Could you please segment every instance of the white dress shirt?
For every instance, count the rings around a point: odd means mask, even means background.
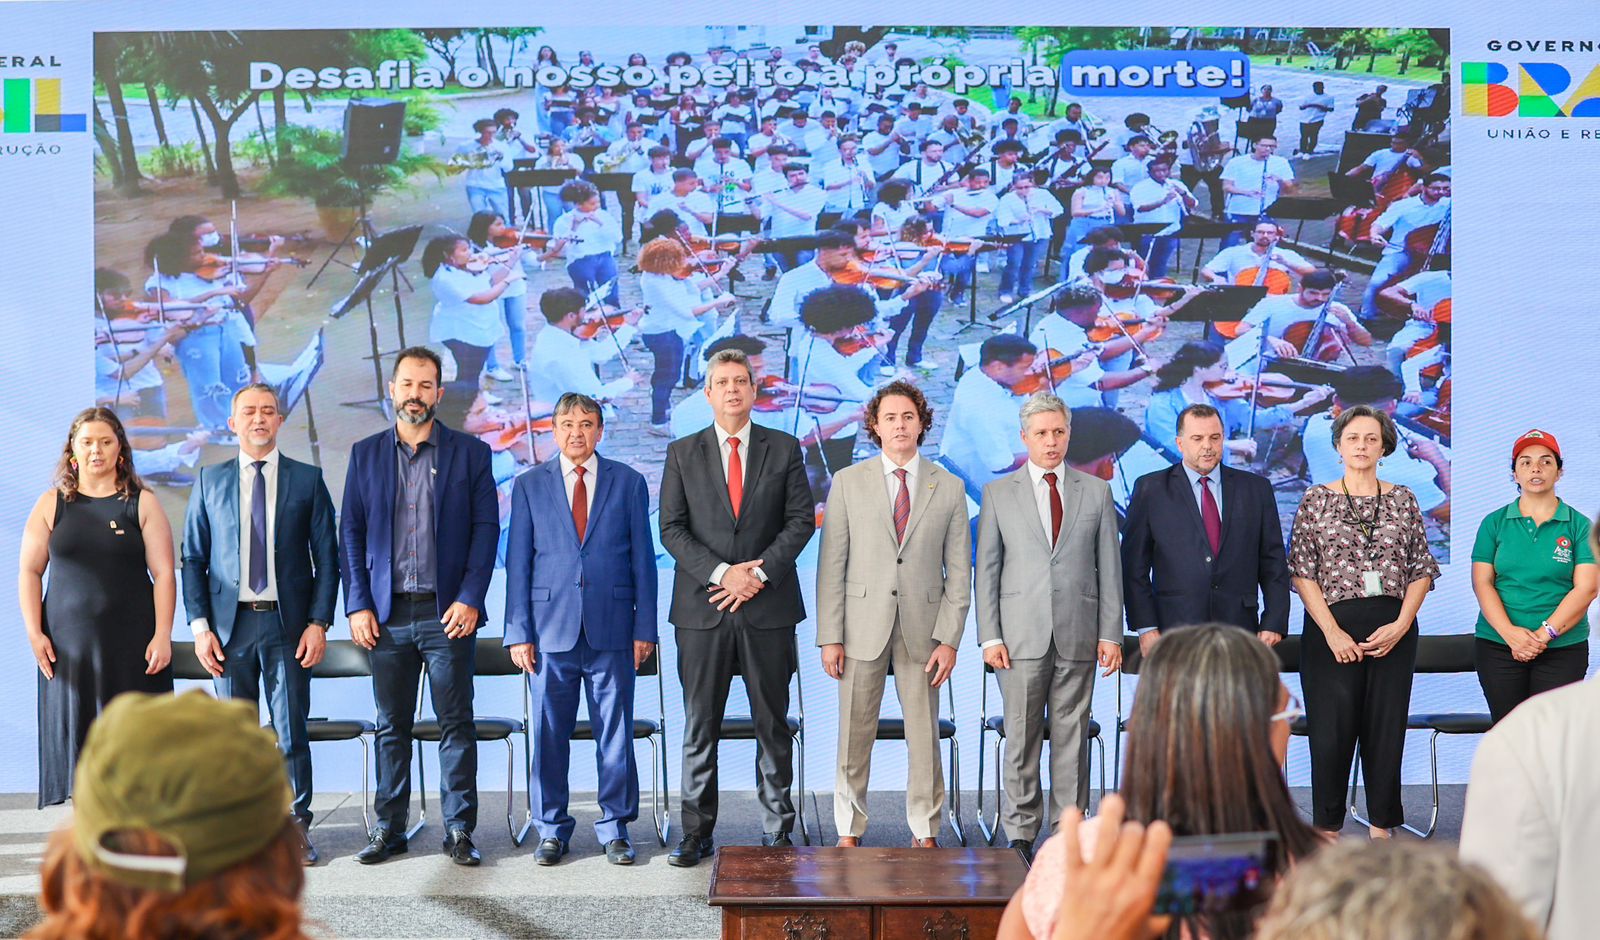
[[[586,514],[592,512],[595,496],[598,465],[598,457],[593,452],[583,464],[576,464],[563,453],[559,457],[565,491],[570,510],[574,505],[574,494],[578,476],[575,471],[580,465],[585,470],[584,479],[586,490]]]
[[[769,309],[770,322],[787,326],[796,324],[799,317],[799,309],[804,298],[814,291],[831,286],[834,282],[813,260],[783,273],[776,284]]]
[[[606,347],[613,344],[598,342],[585,343],[572,334],[548,324],[537,333],[529,361],[529,393],[535,401],[550,404],[556,403],[564,392],[575,392],[603,401],[613,399],[631,389],[634,382],[626,374],[603,384],[595,373],[593,366],[606,358]]]
[[[1048,471],[1029,461],[1025,464],[1032,483],[1032,489],[1047,544],[1052,543],[1050,501],[1050,484],[1043,479],[1045,473],[1053,473],[1057,476],[1054,485],[1060,496],[1063,508],[1065,508],[1065,462]],[[1004,640],[997,637],[981,644],[980,650],[1003,644]],[[1066,528],[1067,520],[1063,517],[1062,528]]]
[[[240,579],[238,595],[239,602],[277,601],[274,540],[279,452],[275,448],[262,458],[265,462],[261,470],[265,479],[266,516],[267,584],[264,590],[257,592],[250,589],[249,576],[251,557],[251,528],[252,524],[251,501],[257,469],[253,465],[255,460],[241,451],[238,456],[239,490],[239,549]],[[197,634],[210,629],[207,619],[202,617],[191,621],[192,631]]]
[[[739,430],[731,434],[714,422],[712,426],[718,441],[720,458],[726,481],[729,477],[729,462],[733,449],[729,443],[730,439],[737,439],[739,444],[741,483],[745,481],[749,458],[748,453],[752,424],[748,419]],[[731,564],[726,561],[715,566],[710,579],[711,584],[718,585]],[[768,580],[761,568],[755,568],[755,574],[763,583]],[[741,492],[747,491],[747,486]]]
[[[898,496],[901,483],[895,471],[899,469],[906,469],[906,486],[909,499],[908,505],[914,506],[917,498],[917,483],[920,466],[920,455],[916,454],[902,467],[896,464],[885,454],[880,453],[880,460],[883,467],[885,483],[892,515],[895,502]]]

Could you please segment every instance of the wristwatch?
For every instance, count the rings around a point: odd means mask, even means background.
[[[1554,640],[1559,638],[1560,632],[1546,620],[1540,625],[1550,639]]]
[[[327,622],[313,619],[309,621],[309,625],[320,627],[325,633],[331,628],[331,624]]]

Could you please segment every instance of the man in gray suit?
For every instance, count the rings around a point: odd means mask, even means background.
[[[744,352],[729,348],[710,356],[704,388],[715,419],[712,426],[669,444],[658,501],[662,544],[677,562],[669,618],[676,628],[679,675],[686,699],[681,790],[683,837],[667,861],[676,867],[691,867],[713,851],[712,835],[718,810],[717,747],[732,676],[737,664],[748,692],[758,748],[759,795],[765,824],[764,845],[788,846],[796,813],[789,789],[793,778],[792,743],[787,724],[790,679],[796,671],[795,625],[806,616],[794,562],[815,531],[815,510],[798,441],[793,436],[750,422],[755,393],[752,370]]]
[[[1122,599],[1116,513],[1107,483],[1066,466],[1071,413],[1057,396],[1040,392],[1021,408],[1022,436],[1029,458],[1022,468],[984,487],[976,556],[976,606],[983,660],[995,669],[1003,701],[1006,740],[1004,821],[1011,845],[1028,859],[1042,822],[1039,765],[1043,736],[1048,727],[1051,746],[1051,824],[1070,806],[1088,807],[1088,781],[1083,759],[1096,659],[1107,676],[1121,667]]]
[[[934,417],[922,391],[909,383],[895,380],[877,391],[864,412],[867,433],[883,452],[834,474],[824,522],[817,577],[817,638],[825,673],[840,681],[838,756],[834,808],[840,847],[858,846],[867,826],[867,787],[886,676],[892,663],[910,760],[907,784],[907,819],[917,847],[936,847],[945,797],[938,745],[938,689],[951,675],[970,602],[970,530],[962,481],[918,453]]]

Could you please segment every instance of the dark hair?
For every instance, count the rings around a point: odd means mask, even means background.
[[[498,124],[493,118],[481,118],[473,122],[472,128],[475,133],[482,133],[485,128],[493,128]]]
[[[922,141],[920,149],[924,152],[926,152],[930,146],[938,146],[943,147],[942,142],[929,137]]]
[[[97,293],[112,291],[122,292],[131,289],[131,283],[128,277],[120,272],[109,268],[97,267],[94,274],[95,289]]]
[[[855,233],[843,231],[837,228],[830,228],[817,232],[813,242],[817,250],[826,250],[846,248],[855,246],[854,237]]]
[[[1377,365],[1351,366],[1341,373],[1334,376],[1333,383],[1339,403],[1344,406],[1367,405],[1399,399],[1405,391],[1400,378],[1383,366]]]
[[[63,499],[69,502],[77,498],[79,473],[73,452],[73,441],[84,424],[94,422],[106,423],[112,430],[118,444],[115,472],[116,493],[126,499],[136,499],[145,485],[138,475],[132,461],[132,450],[122,422],[112,409],[100,405],[80,411],[70,424],[69,432],[54,474],[54,486]]]
[[[835,332],[869,322],[876,316],[876,307],[874,299],[866,290],[854,285],[833,284],[813,291],[805,296],[800,305],[799,316],[803,324],[818,334]]]
[[[878,389],[867,403],[864,418],[864,423],[868,436],[874,445],[881,447],[882,442],[877,432],[878,411],[886,397],[897,395],[909,399],[916,410],[922,426],[917,441],[918,447],[923,444],[932,425],[934,413],[924,394],[915,384],[902,380],[895,380]]]
[[[520,118],[520,114],[516,110],[509,108],[500,108],[493,113],[493,120],[497,123],[501,122],[504,118],[509,117],[515,119]]]
[[[660,157],[671,157],[671,150],[664,146],[657,145],[650,147],[646,154],[648,158],[654,159]]]
[[[765,343],[754,337],[743,334],[735,334],[723,338],[707,345],[702,354],[702,359],[709,361],[713,355],[726,349],[736,350],[748,356],[764,355],[766,348]]]
[[[712,139],[710,146],[714,149],[730,149],[733,145],[733,141],[729,138],[720,136]],[[712,123],[710,120],[706,123]]]
[[[1115,225],[1103,225],[1090,230],[1084,240],[1090,245],[1096,247],[1104,247],[1114,242],[1120,244],[1124,239],[1124,232]]]
[[[420,360],[430,362],[436,370],[436,379],[442,383],[442,358],[433,350],[424,346],[411,346],[401,350],[396,354],[391,373],[391,381],[397,377],[399,367],[402,362],[408,360]]]
[[[1106,269],[1114,262],[1126,262],[1126,258],[1120,250],[1101,247],[1094,247],[1089,253],[1084,262],[1083,269],[1086,275],[1097,274]]]
[[[1094,307],[1098,309],[1102,302],[1101,293],[1090,285],[1083,283],[1069,284],[1057,292],[1051,301],[1051,310],[1056,312]]]
[[[1324,268],[1318,268],[1303,276],[1301,283],[1301,290],[1329,290],[1335,287],[1338,282],[1336,276],[1331,270]]]
[[[599,193],[595,186],[587,181],[581,180],[574,180],[562,186],[559,197],[564,201],[577,205],[598,197]]]
[[[1176,352],[1156,373],[1157,380],[1155,391],[1164,391],[1177,387],[1192,377],[1197,370],[1214,365],[1224,354],[1224,348],[1216,343],[1206,342],[1186,342]]]
[[[879,186],[878,197],[880,201],[893,207],[897,207],[909,196],[909,184],[904,180],[892,179]]]
[[[680,167],[673,171],[672,178],[674,183],[680,182],[687,179],[697,179],[697,174],[692,168]]]
[[[1163,153],[1151,159],[1146,169],[1159,165],[1165,166],[1170,168],[1175,162],[1175,157],[1170,154]]]
[[[1009,139],[996,144],[992,149],[994,154],[1013,153],[1021,153],[1026,149],[1020,140],[1013,139]]]
[[[203,224],[209,221],[206,217],[191,214],[177,217],[169,224],[168,233],[194,238],[195,234],[194,230]]]
[[[159,271],[163,277],[172,276],[190,270],[190,254],[197,243],[192,234],[168,232],[150,241],[145,250],[145,262]]]
[[[421,265],[424,275],[431,278],[455,250],[457,244],[468,240],[463,236],[452,233],[435,237],[429,240],[425,246],[421,259]]]
[[[1424,185],[1430,185],[1436,182],[1451,182],[1451,176],[1440,172],[1432,172],[1425,177],[1424,181]]]
[[[1153,146],[1153,142],[1147,135],[1141,134],[1136,134],[1127,140],[1127,146],[1131,147],[1135,144],[1142,143],[1148,146]]]
[[[466,231],[466,237],[473,245],[484,246],[489,245],[489,228],[492,223],[501,217],[499,213],[485,210],[473,213]]]
[[[1213,418],[1221,420],[1221,416],[1218,410],[1210,404],[1196,403],[1189,405],[1181,410],[1177,418],[1176,430],[1181,435],[1186,421],[1190,418],[1198,420]]]
[[[1212,835],[1267,831],[1279,836],[1271,845],[1271,870],[1284,875],[1292,862],[1310,855],[1322,844],[1314,829],[1300,817],[1271,750],[1272,720],[1282,685],[1277,657],[1250,632],[1228,624],[1206,623],[1166,632],[1144,664],[1130,714],[1122,790],[1129,820],[1147,823],[1164,819],[1177,835]],[[1254,925],[1251,913],[1201,916],[1187,927],[1195,933],[1220,940],[1249,937]]]
[[[1141,430],[1138,424],[1117,410],[1101,407],[1081,407],[1072,410],[1071,433],[1067,448],[1066,461],[1074,465],[1084,465],[1107,456],[1121,454],[1140,438]]]
[[[1392,417],[1386,412],[1365,404],[1345,408],[1333,421],[1331,435],[1332,442],[1336,450],[1341,436],[1350,423],[1359,418],[1365,417],[1375,420],[1379,425],[1383,456],[1389,456],[1396,450],[1398,442],[1398,433]]]
[[[1011,334],[997,334],[984,341],[980,348],[980,367],[998,362],[1010,364],[1024,356],[1034,356],[1038,351],[1037,346],[1022,337]]]
[[[545,291],[540,298],[539,306],[548,323],[555,324],[569,315],[582,310],[586,302],[586,295],[576,288],[564,287]]]

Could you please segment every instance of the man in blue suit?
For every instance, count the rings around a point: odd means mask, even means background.
[[[355,443],[347,469],[340,530],[347,613],[354,642],[370,651],[377,710],[375,824],[369,845],[356,855],[359,863],[374,864],[406,851],[412,733],[420,673],[426,667],[435,716],[440,724],[440,797],[446,832],[444,849],[458,865],[477,865],[482,858],[470,839],[477,818],[477,755],[473,711],[474,633],[484,614],[484,602],[495,561],[499,530],[497,502],[488,444],[436,422],[433,414],[442,396],[440,358],[428,348],[412,347],[398,352],[389,389],[397,419],[395,426]]]
[[[286,762],[293,793],[291,812],[302,830],[304,864],[315,864],[319,855],[310,840],[312,768],[307,729],[310,669],[324,657],[326,632],[333,618],[338,590],[338,552],[333,505],[319,468],[279,454],[275,443],[284,420],[275,391],[266,384],[250,384],[234,394],[228,426],[239,440],[239,457],[202,468],[188,503],[182,550],[184,599],[200,662],[214,676],[217,695],[257,702],[264,682],[271,720]]]
[[[1278,508],[1271,482],[1256,474],[1223,466],[1224,427],[1216,408],[1206,404],[1192,404],[1178,415],[1176,443],[1183,459],[1180,464],[1139,477],[1130,498],[1122,541],[1124,591],[1129,627],[1139,634],[1141,651],[1148,654],[1164,630],[1210,621],[1230,623],[1255,632],[1267,645],[1275,645],[1287,631],[1290,586]]]
[[[588,713],[595,730],[600,812],[594,829],[610,864],[630,865],[636,857],[625,828],[638,815],[639,791],[632,736],[635,672],[653,652],[657,639],[657,576],[645,478],[628,466],[595,454],[604,430],[600,404],[586,395],[566,393],[556,402],[554,435],[561,456],[519,476],[514,487],[507,559],[506,643],[515,662],[529,674],[536,715],[534,799],[541,841],[534,855],[539,865],[554,865],[567,853],[575,822],[568,812],[570,745],[581,687],[586,686]]]

